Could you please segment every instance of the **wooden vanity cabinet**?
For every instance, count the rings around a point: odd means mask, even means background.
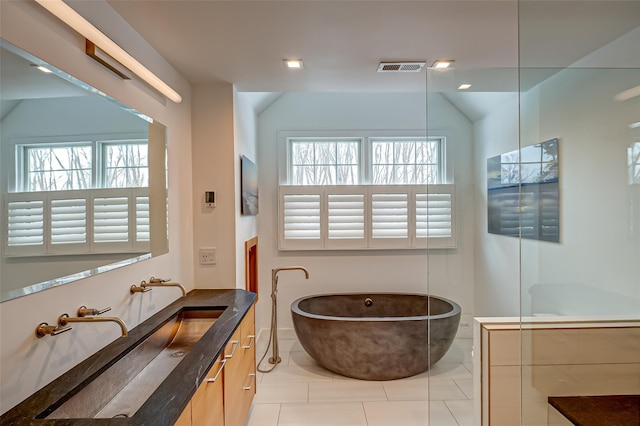
[[[238,342],[236,350],[232,346],[227,354],[227,364],[225,368],[224,393],[225,415],[225,426],[244,426],[247,420],[252,401],[255,394],[256,374],[255,367],[255,311],[253,306],[248,312],[229,343],[233,345],[233,340],[237,338]]]
[[[174,426],[245,426],[255,392],[256,375],[255,352],[255,311],[253,306],[249,311],[228,342],[223,351],[210,370]]]
[[[192,426],[200,425],[205,426],[209,425],[213,426],[224,425],[223,377],[225,365],[224,356],[221,355],[207,374],[205,379],[201,384],[192,398],[191,403],[192,417]]]
[[[192,411],[192,405],[190,401],[187,406],[182,413],[174,425],[175,426],[192,426],[192,421],[191,417]]]

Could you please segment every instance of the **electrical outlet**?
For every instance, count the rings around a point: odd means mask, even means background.
[[[211,265],[217,263],[217,251],[215,247],[210,247],[206,248],[199,248],[199,257],[201,265]]]

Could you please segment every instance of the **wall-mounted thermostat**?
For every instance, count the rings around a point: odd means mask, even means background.
[[[205,194],[205,203],[206,207],[216,207],[215,192],[216,191],[206,191]]]

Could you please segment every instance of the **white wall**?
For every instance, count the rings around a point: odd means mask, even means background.
[[[245,289],[245,253],[244,242],[258,235],[257,224],[257,216],[241,215],[241,200],[241,174],[240,159],[243,155],[256,164],[257,142],[257,116],[253,106],[250,94],[240,93],[234,88],[234,135],[236,158],[235,157],[236,170],[234,179],[236,191],[236,237],[235,241],[236,249],[236,287]]]
[[[518,121],[519,114],[517,93],[513,93],[513,97],[501,107],[477,122],[473,125],[474,148],[473,155],[475,183],[475,198],[476,202],[475,215],[476,226],[475,231],[475,315],[480,316],[520,316],[519,240],[515,238],[487,233],[487,158],[518,149],[519,132]]]
[[[627,147],[639,137],[628,125],[637,121],[637,100],[614,101],[615,94],[638,85],[638,71],[633,69],[608,70],[600,69],[565,69],[520,97],[521,129],[517,124],[518,105],[516,99],[474,125],[476,177],[478,206],[476,312],[481,315],[520,315],[518,304],[522,303],[522,314],[549,313],[568,315],[609,315],[640,313],[640,278],[635,267],[640,259],[640,237],[637,231],[640,200],[638,187],[627,185]],[[486,158],[516,149],[519,129],[522,147],[554,138],[559,138],[560,205],[561,235],[559,244],[522,239],[521,247],[517,238],[486,234]],[[530,292],[532,287],[536,293],[535,301]]]
[[[118,99],[122,102],[156,119],[167,126],[169,181],[169,224],[170,240],[169,253],[137,264],[0,304],[0,365],[0,411],[4,412],[119,336],[119,329],[113,324],[81,324],[74,326],[72,331],[54,337],[36,338],[33,330],[41,322],[54,323],[59,315],[65,312],[73,313],[80,305],[99,308],[112,306],[111,314],[121,317],[131,328],[161,309],[181,295],[177,289],[156,289],[149,293],[130,295],[128,287],[152,276],[169,277],[181,282],[189,289],[193,288],[193,228],[190,219],[192,211],[190,85],[103,1],[77,2],[84,15],[177,90],[185,99],[179,105],[162,101],[139,81],[124,82],[84,54],[84,39],[32,1],[2,1],[0,5],[0,35],[8,41]]]
[[[194,251],[197,255],[200,248],[214,246],[217,250],[217,263],[213,265],[200,265],[197,258],[195,265],[195,280],[197,288],[236,288],[236,205],[236,170],[239,166],[234,147],[234,90],[232,85],[227,83],[207,83],[193,86],[193,120],[193,189]],[[204,191],[216,191],[216,208],[209,208],[204,205]]]
[[[638,185],[628,185],[627,148],[639,139],[640,134],[629,128],[629,124],[638,121],[638,100],[616,101],[614,95],[638,85],[639,70],[569,69],[560,72],[537,87],[522,100],[529,109],[537,112],[532,116],[522,115],[522,142],[527,145],[555,137],[559,137],[561,213],[561,233],[560,244],[522,241],[522,288],[523,314],[529,313],[532,306],[536,309],[550,309],[554,313],[570,315],[609,314],[640,314],[640,278],[636,266],[640,260],[640,235],[636,230],[640,216],[637,211],[640,202]],[[532,300],[529,290],[537,284],[550,284],[537,289],[536,300]]]
[[[448,154],[453,156],[458,212],[458,248],[454,250],[423,250],[385,251],[279,252],[277,248],[277,226],[278,158],[278,131],[297,130],[415,130],[427,128],[426,93],[385,94],[287,93],[258,116],[258,160],[260,187],[260,214],[258,218],[260,253],[259,276],[260,287],[257,318],[259,328],[269,328],[271,268],[298,265],[307,266],[311,277],[307,281],[299,270],[279,274],[278,298],[280,328],[291,328],[290,303],[297,298],[310,294],[344,292],[427,292],[457,301],[467,315],[473,315],[473,192],[471,168],[471,125],[465,117],[439,94],[430,94],[428,129],[449,131]]]

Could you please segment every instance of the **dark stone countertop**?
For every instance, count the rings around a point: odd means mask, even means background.
[[[640,425],[640,395],[613,395],[611,396],[583,396],[561,397],[548,397],[548,403],[569,420],[576,426],[636,426]]]
[[[105,425],[114,426],[145,425],[154,426],[173,425],[187,405],[199,385],[256,299],[255,293],[239,290],[192,290],[188,295],[177,300],[131,330],[127,337],[117,339],[44,387],[4,414],[0,418],[0,426],[22,426]],[[121,355],[128,352],[182,309],[191,307],[206,307],[225,310],[222,314],[200,340],[190,351],[135,414],[128,418],[98,419],[40,419],[36,418],[67,395],[74,389],[79,389],[87,382],[107,368]]]

